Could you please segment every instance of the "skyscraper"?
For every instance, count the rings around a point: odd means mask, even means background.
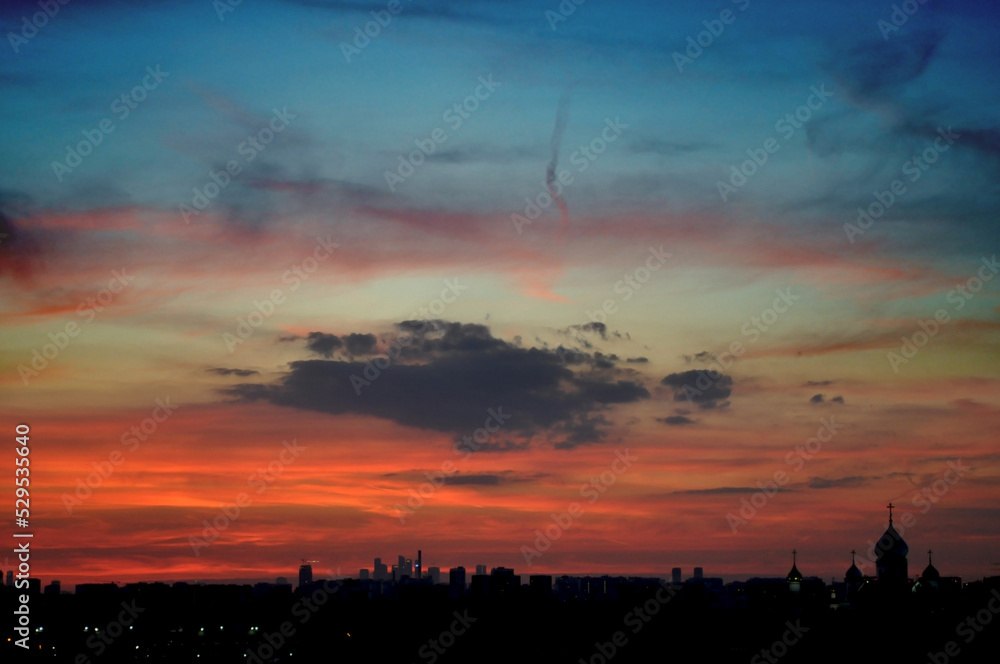
[[[382,558],[374,558],[373,579],[377,581],[383,581],[389,579],[389,573],[388,566],[382,563]]]
[[[466,585],[466,571],[463,565],[455,568],[451,568],[449,574],[450,595],[453,599],[464,597]]]
[[[679,567],[673,567],[672,570],[672,580],[671,578],[673,584],[682,584],[682,569]]]
[[[301,564],[299,571],[299,577],[298,584],[300,588],[313,582],[312,568],[310,564]]]

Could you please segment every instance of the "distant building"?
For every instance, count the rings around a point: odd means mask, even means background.
[[[311,564],[302,564],[299,569],[298,585],[300,588],[313,582],[313,576]]]
[[[440,583],[440,567],[429,567],[427,572],[430,579],[431,585],[436,585]]]
[[[693,579],[700,580],[704,578],[703,569],[702,567],[695,567],[694,570],[694,575]]]
[[[502,567],[497,567],[492,569],[489,578],[489,596],[494,597],[516,596],[520,589],[520,576],[515,574],[513,569]]]
[[[671,579],[673,584],[677,584],[678,585],[682,583],[682,568],[678,567],[674,567],[672,570],[672,574]]]
[[[374,558],[373,578],[377,581],[383,581],[389,579],[390,575],[389,574],[388,566],[382,563],[382,558]]]
[[[465,596],[466,582],[466,571],[464,567],[460,566],[455,568],[451,568],[449,574],[449,579],[450,595],[453,599]]]
[[[471,577],[470,582],[469,593],[472,598],[479,600],[487,598],[489,596],[490,576],[485,574],[476,574]]]
[[[59,595],[61,592],[61,582],[58,580],[53,580],[49,585],[45,587],[44,592],[45,595]]]
[[[844,600],[847,602],[853,601],[858,591],[864,582],[864,575],[856,565],[855,555],[857,553],[852,549],[852,564],[845,574]]]
[[[413,563],[412,559],[408,559],[401,555],[399,555],[397,561],[395,577],[397,581],[404,577],[413,577]]]
[[[14,586],[13,572],[12,570],[8,570],[6,574],[6,585],[10,587]]]
[[[475,574],[478,575],[486,575],[487,573],[487,566],[484,564],[477,564],[476,566],[476,570]]]
[[[364,568],[359,570],[359,580],[366,581],[370,579],[370,574],[368,569]]]
[[[876,572],[879,586],[889,592],[905,590],[908,584],[908,565],[907,560],[908,546],[899,533],[893,528],[892,510],[894,506],[889,502],[889,524],[887,530],[878,541],[876,547],[877,551]]]
[[[793,564],[791,569],[788,573],[786,577],[789,587],[790,592],[797,595],[801,590],[801,586],[803,578],[797,567],[797,551],[793,549]]]
[[[278,576],[276,580],[276,585],[281,586],[289,585],[288,582],[287,578],[282,576]]]
[[[553,580],[551,575],[529,575],[529,590],[534,596],[549,597],[552,595],[553,585]]]

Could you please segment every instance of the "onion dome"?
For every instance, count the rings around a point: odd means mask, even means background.
[[[855,551],[852,549],[852,564],[845,574],[845,582],[850,583],[857,583],[863,581],[863,575],[859,568],[856,566],[855,559]]]
[[[788,582],[801,582],[803,578],[797,567],[796,563],[796,559],[797,551],[793,549],[793,565],[786,577]]]

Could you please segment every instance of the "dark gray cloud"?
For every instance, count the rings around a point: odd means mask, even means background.
[[[832,57],[825,68],[835,76],[840,86],[852,101],[860,106],[867,107],[893,101],[903,86],[920,77],[928,68],[943,38],[943,34],[933,31],[913,31],[904,36],[889,40],[874,38],[857,42],[849,48],[840,50]]]
[[[688,401],[703,409],[721,408],[729,405],[728,399],[731,394],[731,389],[733,382],[731,377],[717,372],[702,370],[690,370],[671,374],[662,379],[661,383],[674,389],[674,401]]]
[[[20,225],[4,212],[4,200],[0,197],[0,275],[9,274],[16,278],[28,277],[39,265],[41,243]]]
[[[628,363],[648,363],[649,359],[643,356],[639,357],[631,358],[627,358],[626,361]]]
[[[634,154],[653,154],[662,156],[679,155],[686,155],[713,147],[710,143],[702,142],[676,141],[670,141],[653,138],[638,138],[627,142],[627,149]]]
[[[378,340],[374,334],[367,334],[351,333],[342,337],[332,334],[315,331],[308,334],[306,338],[306,347],[313,352],[323,357],[332,358],[335,352],[342,349],[347,355],[352,357],[373,355],[377,350]],[[283,341],[296,341],[299,337],[282,337]]]
[[[824,400],[824,395],[822,394],[815,394],[810,398],[810,402],[813,403],[822,403]]]
[[[247,377],[255,375],[259,375],[259,372],[255,370],[223,368],[210,368],[205,371],[222,376],[230,376]]]
[[[427,156],[427,162],[438,162],[444,164],[458,164],[481,163],[508,164],[523,160],[536,158],[544,154],[536,148],[520,147],[503,148],[498,146],[480,145],[473,145],[440,149]]]
[[[714,361],[716,359],[716,355],[709,351],[702,351],[692,355],[684,355],[683,357],[686,363],[690,364],[694,362],[707,363]]]
[[[446,477],[444,482],[448,485],[460,486],[462,485],[497,486],[502,484],[530,482],[535,481],[545,474],[527,474],[509,470],[492,473],[464,474],[458,474]]]
[[[670,425],[675,425],[673,426],[681,425],[694,424],[696,421],[682,415],[675,415],[662,418],[657,418],[657,421]]]
[[[484,425],[488,409],[500,409],[510,416],[495,437],[493,452],[520,448],[536,435],[562,450],[603,441],[612,422],[603,416],[611,406],[639,401],[651,396],[636,371],[619,367],[601,354],[575,353],[576,365],[565,364],[554,349],[522,348],[492,335],[487,326],[434,320],[400,322],[394,333],[381,340],[392,355],[379,355],[366,361],[338,357],[295,361],[281,378],[269,384],[240,384],[222,391],[240,401],[264,401],[278,405],[333,414],[362,414],[389,420],[403,425],[467,436]],[[307,337],[307,349],[315,351],[317,341],[324,350],[331,346],[330,336],[315,332]],[[523,439],[517,443],[506,440],[516,435]],[[351,337],[342,335],[336,338],[342,342]]]
[[[718,494],[732,494],[745,493],[750,494],[761,491],[759,487],[716,487],[718,488],[699,489],[695,489],[676,491],[672,492],[672,495]],[[778,488],[777,492],[784,492],[793,491],[790,488]]]
[[[339,337],[335,335],[319,332],[311,332],[307,337],[306,346],[308,349],[324,357],[331,358],[334,352],[343,347],[343,343]],[[297,337],[286,337],[285,340],[293,340]]]
[[[808,487],[814,489],[821,489],[863,486],[868,483],[869,478],[862,476],[849,476],[847,477],[832,479],[814,477],[809,479]]]
[[[377,340],[374,334],[366,334],[352,333],[342,338],[342,340],[346,351],[353,356],[361,356],[373,354],[376,350],[377,346]]]

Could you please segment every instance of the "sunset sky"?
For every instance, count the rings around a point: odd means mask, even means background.
[[[522,573],[668,574],[674,565],[728,578],[786,574],[795,547],[802,574],[842,578],[855,548],[863,571],[875,574],[865,554],[886,528],[889,502],[910,549],[910,576],[924,568],[929,548],[941,573],[971,580],[1000,573],[1000,292],[997,213],[1000,208],[1000,32],[996,8],[978,2],[914,3],[912,16],[883,3],[645,2],[379,2],[70,2],[42,22],[38,2],[3,3],[0,152],[0,421],[10,441],[19,422],[31,426],[33,573],[45,582],[293,578],[301,559],[312,559],[317,576],[344,574],[423,549],[424,566],[508,566]],[[547,528],[559,536],[528,563],[525,552]],[[9,451],[2,494],[13,503],[13,451]]]

